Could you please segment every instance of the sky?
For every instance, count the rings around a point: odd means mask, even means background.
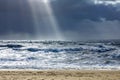
[[[112,39],[120,39],[120,0],[50,0],[50,7],[54,16],[55,17],[48,17],[50,18],[54,18],[54,19],[58,26],[57,27],[58,30],[55,32],[59,32],[64,38],[63,40],[93,40]],[[31,6],[29,2],[31,1],[29,0],[0,0],[0,39],[6,39],[4,40],[11,39],[21,39],[19,40],[26,39],[33,39],[48,40],[52,38],[54,40],[56,40],[56,37],[52,37],[53,35],[54,34],[47,30],[49,30],[52,28],[45,24],[43,20],[43,19],[46,20],[46,15],[43,15],[43,12],[45,8],[41,6],[39,6],[40,8]],[[39,27],[39,30],[36,30],[36,22],[38,23],[37,27]],[[39,31],[39,37],[41,38],[36,38],[36,34],[38,35],[37,31],[38,33]],[[36,21],[34,17],[35,17],[36,16],[37,18]],[[34,2],[31,3],[34,4]],[[36,12],[36,15],[35,13],[33,12]],[[32,0],[34,1],[36,0]]]

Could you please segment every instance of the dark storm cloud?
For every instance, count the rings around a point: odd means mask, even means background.
[[[116,20],[114,21],[99,21],[101,22],[97,21],[85,20],[80,22],[79,21],[78,25],[77,25],[73,28],[77,28],[75,29],[69,29],[69,28],[67,29],[63,32],[65,36],[66,35],[69,39],[78,40],[82,40],[97,39],[102,39],[100,40],[105,39],[119,39],[120,37],[120,31],[119,33],[120,28],[119,25],[120,27],[120,22]]]
[[[66,39],[71,40],[77,40],[96,39],[115,39],[120,37],[119,34],[120,34],[119,29],[120,31],[120,8],[120,4],[113,5],[111,4],[107,5],[103,4],[95,4],[93,1],[95,0],[52,0],[52,2],[51,2],[53,10],[60,27],[61,31],[66,38]],[[30,35],[32,38],[35,34],[33,16],[29,5],[27,1],[29,0],[0,0],[0,39],[11,39],[9,38],[16,39],[24,39],[24,37],[21,36],[24,35],[28,36],[27,39]],[[43,27],[41,17],[44,18],[44,16],[41,16],[41,13],[39,13],[38,12],[37,17],[40,18],[38,22],[40,22],[39,25],[41,26],[41,30],[43,29],[45,25]],[[37,8],[35,9],[39,12],[39,8]],[[41,32],[42,35],[47,34],[42,32]],[[44,12],[42,12],[42,15],[43,15]]]
[[[60,24],[64,34],[65,35],[71,39],[78,39],[76,40],[83,39],[114,39],[114,38],[116,39],[120,37],[119,34],[120,34],[119,29],[120,31],[120,14],[119,16],[120,12],[118,5],[120,4],[118,4],[115,6],[111,4],[112,5],[99,4],[95,4],[94,5],[93,0],[56,0],[56,3],[54,0],[53,5],[53,7],[56,14],[58,20]],[[113,24],[115,25],[110,25]],[[113,29],[114,27],[114,31]]]
[[[116,7],[112,5],[96,4],[92,3],[92,0],[91,2],[88,0],[75,0],[77,1],[71,0],[58,0],[58,2],[57,0],[55,4],[55,1],[53,4],[55,5],[53,6],[56,13],[57,15],[58,13],[58,16],[62,17],[63,20],[67,19],[72,22],[72,21],[76,22],[75,21],[79,22],[81,20],[88,19],[94,21],[99,21],[102,19],[100,18],[105,18],[107,20],[120,20],[120,12],[117,7]]]
[[[0,0],[0,34],[1,36],[8,35],[13,33],[14,35],[17,34],[21,33],[21,34],[23,33],[30,34],[32,35],[34,27],[33,29],[33,27],[31,14],[29,13],[31,13],[30,10],[28,3],[24,0]]]

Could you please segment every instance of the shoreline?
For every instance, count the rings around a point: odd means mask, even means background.
[[[0,71],[120,71],[120,69],[0,69]]]
[[[0,70],[0,80],[120,80],[120,70]]]

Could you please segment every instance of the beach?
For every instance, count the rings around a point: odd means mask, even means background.
[[[0,80],[120,80],[120,70],[115,71],[111,70],[113,71],[109,70],[43,70],[39,71],[35,70],[36,71],[32,70],[1,70],[0,73]]]
[[[107,41],[101,42],[75,42],[55,41],[43,41],[45,42],[37,41],[6,41],[2,40],[4,41],[0,41],[0,80],[120,80],[120,48],[118,44],[120,43],[119,41],[112,41],[117,43],[115,43],[114,44],[110,41],[106,42]]]

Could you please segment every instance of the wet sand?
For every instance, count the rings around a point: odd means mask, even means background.
[[[103,70],[105,71],[101,70],[103,71],[97,70],[99,71],[95,70],[97,71],[93,71],[87,70],[89,71],[75,70],[53,70],[49,71],[51,70],[40,71],[36,71],[30,70],[32,71],[28,70],[29,71],[25,70],[18,71],[14,70],[16,71],[5,71],[7,70],[3,71],[1,69],[0,74],[0,80],[120,80],[120,71],[107,71]]]

